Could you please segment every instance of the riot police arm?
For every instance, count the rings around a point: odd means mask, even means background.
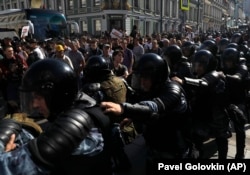
[[[239,82],[243,81],[246,76],[247,78],[248,70],[246,65],[240,65],[238,71],[234,74],[232,75],[226,74],[225,77],[226,80],[232,82]]]
[[[85,139],[91,127],[91,121],[89,115],[83,111],[78,109],[73,109],[60,115],[53,125],[49,129],[43,133],[38,137],[29,143],[28,147],[32,155],[32,159],[39,164],[48,167],[52,167],[58,162],[71,154],[74,149],[76,149],[83,139]]]
[[[185,101],[183,104],[183,96],[184,98],[182,91],[178,85],[176,84],[171,84],[156,98],[146,101],[142,101],[138,103],[134,104],[127,103],[117,104],[110,102],[102,102],[101,105],[105,110],[104,112],[110,112],[117,115],[121,115],[124,117],[130,118],[134,120],[145,121],[153,117],[154,118],[158,118],[162,114],[169,110],[179,110],[176,112],[181,112],[186,106]]]
[[[185,76],[184,83],[186,85],[188,85],[196,87],[202,87],[204,88],[215,85],[216,84],[221,80],[220,75],[217,71],[213,71],[209,73],[204,75],[201,79],[197,79],[187,78]]]
[[[196,79],[185,77],[184,78],[184,82],[182,82],[186,85],[194,86],[199,87],[207,87],[208,85],[207,81],[206,81],[203,79]]]
[[[11,135],[14,134],[17,136],[21,131],[22,128],[20,124],[11,119],[2,119],[0,122],[0,152],[7,151],[5,150],[9,151],[5,148],[11,138]]]

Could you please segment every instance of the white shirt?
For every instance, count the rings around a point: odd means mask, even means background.
[[[40,59],[44,59],[45,57],[45,56],[39,47],[37,47],[34,49],[34,53],[35,51]]]

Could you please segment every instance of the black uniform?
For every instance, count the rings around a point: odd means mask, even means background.
[[[184,78],[184,85],[192,87],[195,92],[190,102],[191,109],[191,113],[193,120],[193,140],[200,153],[200,158],[203,158],[203,142],[211,137],[215,137],[218,147],[219,154],[219,158],[226,158],[227,154],[228,123],[228,119],[224,113],[225,95],[224,91],[225,89],[225,83],[219,75],[215,70],[216,66],[214,63],[214,57],[210,51],[206,50],[201,50],[195,53],[194,60],[194,66],[202,65],[205,73],[198,75],[196,79],[190,78]]]
[[[152,174],[152,163],[155,163],[165,159],[178,158],[185,158],[188,156],[189,146],[189,132],[188,117],[185,115],[188,107],[184,92],[180,85],[168,80],[169,75],[167,62],[158,55],[152,53],[148,53],[143,55],[135,68],[133,72],[142,78],[150,78],[153,84],[150,91],[142,93],[141,94],[143,101],[140,101],[134,104],[126,103],[122,103],[124,111],[123,116],[132,118],[134,121],[143,123],[145,127],[143,133],[148,150],[147,163],[147,173]],[[164,138],[172,141],[168,143]]]
[[[229,48],[224,51],[222,55],[223,67],[223,71],[225,75],[226,85],[226,90],[228,99],[227,102],[228,107],[227,110],[228,114],[234,125],[234,127],[236,134],[236,157],[234,158],[240,158],[238,159],[244,158],[245,139],[246,137],[245,128],[244,126],[246,122],[246,94],[247,89],[246,80],[248,76],[248,71],[247,67],[245,63],[240,61],[240,52],[233,48]],[[232,67],[228,67],[227,65],[228,61],[232,63]]]
[[[22,110],[31,116],[35,116],[42,113],[52,124],[41,134],[34,139],[23,145],[11,152],[12,156],[4,155],[6,159],[2,158],[6,165],[1,172],[5,172],[9,171],[14,174],[18,173],[23,174],[48,174],[49,171],[52,174],[96,174],[100,172],[112,174],[110,155],[108,151],[109,135],[107,128],[109,128],[109,118],[105,116],[100,108],[96,106],[96,101],[85,94],[78,92],[78,87],[77,78],[73,70],[66,63],[52,59],[38,61],[31,66],[25,74],[20,88],[21,92],[21,105]],[[13,129],[14,124],[10,124],[10,127],[0,128],[0,142],[7,143],[11,133],[15,133],[18,131]],[[48,116],[46,116],[47,112],[42,107],[34,104],[38,101],[45,101],[45,105],[49,111]],[[20,163],[14,169],[13,164],[16,161]],[[8,135],[3,137],[1,133]]]

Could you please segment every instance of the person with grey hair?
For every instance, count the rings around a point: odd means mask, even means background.
[[[79,82],[79,87],[81,87],[81,79],[83,75],[83,71],[85,64],[85,59],[81,52],[78,49],[78,43],[74,41],[73,40],[70,44],[71,51],[70,49],[69,54],[70,55],[68,55],[73,65],[74,70],[77,76],[78,76]]]

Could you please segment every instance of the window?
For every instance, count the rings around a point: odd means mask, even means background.
[[[163,10],[164,8],[163,13],[164,11],[164,16],[169,16],[169,8],[170,8],[169,4],[169,0],[167,0],[164,5]]]
[[[56,4],[58,11],[62,11],[63,10],[62,5],[62,1],[61,0],[57,0],[57,4]]]
[[[101,4],[100,0],[95,0],[94,2],[94,6],[100,6]]]
[[[86,7],[86,0],[81,0],[80,3],[81,3],[80,6],[82,8]]]
[[[7,9],[10,9],[10,4],[7,4]]]
[[[73,0],[69,0],[68,3],[68,8],[69,10],[73,10]]]
[[[94,20],[94,26],[95,24],[94,28],[95,32],[100,32],[101,30],[101,20]]]
[[[21,7],[20,6],[21,9],[25,8],[25,5],[23,0],[20,5]]]
[[[13,9],[14,7],[16,10],[17,7],[17,3],[14,3],[13,5]]]
[[[146,34],[150,34],[150,22],[148,21],[146,21]]]
[[[139,0],[134,0],[134,7],[139,8]]]
[[[155,5],[155,12],[156,14],[160,14],[162,8],[161,5],[161,1],[157,0],[156,0]]]
[[[172,1],[172,9],[173,9],[172,13],[172,17],[177,18],[177,10],[178,6],[177,8],[178,4],[177,6],[177,1]]]
[[[53,4],[51,4],[55,2],[52,1],[48,1],[47,4],[47,8],[49,9],[53,9]]]
[[[83,32],[87,32],[88,30],[88,26],[86,21],[81,21],[82,26],[82,30]]]
[[[146,3],[146,7],[145,7],[148,11],[150,8],[150,2],[151,1],[147,0],[144,2]]]
[[[158,31],[159,27],[159,24],[156,22],[155,21],[153,27],[154,25],[153,30],[156,34],[159,30]]]

